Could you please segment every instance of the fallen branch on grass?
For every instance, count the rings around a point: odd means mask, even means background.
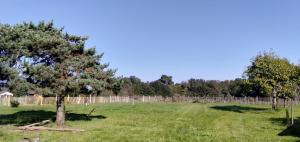
[[[39,123],[34,123],[29,125],[23,126],[17,128],[18,130],[33,131],[39,131],[43,130],[52,131],[57,131],[72,132],[81,132],[85,130],[79,129],[63,128],[51,128],[45,127],[43,126],[51,122],[49,121],[51,120],[45,120]]]
[[[19,127],[18,130],[33,131],[40,131],[44,130],[49,131],[55,131],[70,132],[82,132],[85,130],[79,129],[63,128],[50,128],[42,126],[33,126],[31,127]]]
[[[23,138],[23,139],[18,142],[40,142],[40,138]]]
[[[44,120],[44,121],[37,123],[29,124],[31,125],[22,126],[23,128],[28,127],[38,126],[42,126],[47,124],[51,122],[50,120]]]

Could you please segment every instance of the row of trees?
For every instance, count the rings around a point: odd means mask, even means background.
[[[243,77],[233,80],[220,81],[216,80],[191,79],[183,82],[174,84],[171,76],[163,75],[158,80],[151,82],[143,82],[138,78],[134,76],[129,77],[119,78],[119,90],[115,91],[117,95],[150,95],[173,96],[183,95],[186,96],[230,96],[241,97],[245,96],[256,97],[256,96],[263,97],[272,97],[273,99],[272,108],[275,109],[278,97],[283,98],[285,101],[289,98],[293,98],[298,95],[300,83],[300,66],[294,64],[285,58],[282,58],[272,52],[266,52],[256,56],[246,70]]]
[[[248,92],[244,91],[246,88],[244,79],[240,79],[221,81],[215,80],[193,79],[179,83],[174,83],[171,76],[166,75],[162,75],[160,79],[150,82],[145,82],[141,81],[138,77],[132,76],[128,77],[120,78],[120,85],[119,92],[116,92],[117,95],[129,96],[132,95],[140,95],[151,96],[158,95],[167,97],[168,96],[203,96],[201,97],[208,96],[248,96],[255,95]]]

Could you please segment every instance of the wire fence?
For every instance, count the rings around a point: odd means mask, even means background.
[[[115,103],[153,103],[157,102],[170,103],[174,102],[185,103],[226,103],[249,104],[257,104],[272,105],[272,97],[193,97],[183,96],[173,97],[151,96],[95,96],[89,95],[91,96],[81,96],[75,97],[65,96],[65,104],[83,104],[87,105],[92,104]],[[5,106],[9,106],[12,100],[18,101],[22,105],[55,105],[57,97],[52,97],[30,96],[14,97],[4,96],[0,96],[0,105]],[[277,98],[277,104],[283,107],[286,101],[283,99]],[[299,104],[299,97],[294,100],[295,105]]]

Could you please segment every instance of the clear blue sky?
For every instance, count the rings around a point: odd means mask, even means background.
[[[295,63],[299,63],[300,55],[300,1],[278,0],[167,0],[63,0],[3,0],[0,6],[0,22],[14,24],[26,21],[32,21],[37,22],[41,20],[53,20],[57,26],[64,26],[66,31],[70,33],[89,36],[88,46],[95,46],[98,52],[105,52],[103,62],[109,62],[112,68],[118,68],[117,75],[135,75],[143,80],[148,81],[158,79],[161,74],[172,75],[176,83],[191,78],[217,79],[222,80],[240,77],[253,56],[260,52],[272,49],[281,56],[286,57]]]

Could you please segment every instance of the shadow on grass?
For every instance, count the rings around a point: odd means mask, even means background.
[[[278,136],[288,136],[299,137],[300,139],[300,119],[299,117],[294,120],[294,124],[293,126],[289,126],[288,128],[287,123],[287,122],[286,118],[271,118],[272,123],[283,126],[286,126],[286,129],[279,133]]]
[[[19,126],[30,124],[43,121],[44,120],[50,120],[54,122],[55,120],[56,112],[51,111],[37,110],[32,110],[28,111],[21,111],[11,114],[0,114],[0,125],[5,125],[10,124],[14,125]],[[89,121],[93,119],[93,118],[100,119],[105,119],[106,117],[102,115],[90,116],[89,116],[86,114],[68,113],[66,113],[66,120],[69,121]]]
[[[223,111],[228,111],[240,113],[251,112],[255,112],[268,110],[267,108],[263,108],[251,107],[245,106],[231,105],[227,106],[228,105],[224,106],[214,106],[210,107],[210,108]]]

